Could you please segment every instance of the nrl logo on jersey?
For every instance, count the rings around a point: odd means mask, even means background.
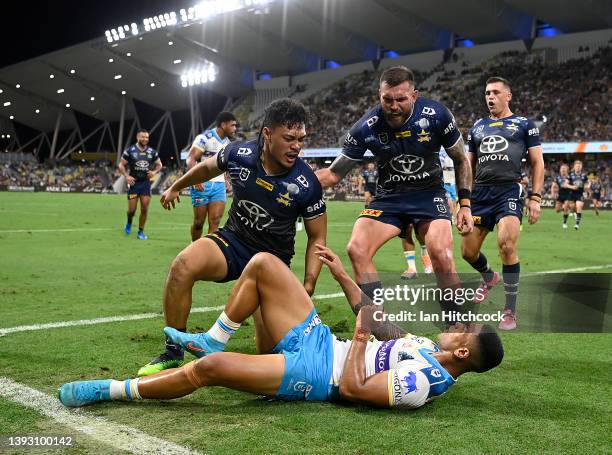
[[[384,145],[388,144],[389,140],[388,132],[378,133],[378,139],[380,143]]]

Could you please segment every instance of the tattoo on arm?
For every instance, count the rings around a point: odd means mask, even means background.
[[[460,189],[471,189],[472,181],[472,170],[466,153],[465,152],[464,142],[461,137],[453,146],[445,150],[454,163],[457,188]]]

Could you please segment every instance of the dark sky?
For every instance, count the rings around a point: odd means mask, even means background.
[[[2,8],[2,24],[0,31],[2,46],[0,53],[0,68],[5,66],[43,54],[98,37],[103,37],[105,30],[126,23],[136,22],[140,25],[145,17],[167,12],[194,5],[198,0],[90,0],[72,1],[68,0],[37,2],[22,0],[3,1]]]

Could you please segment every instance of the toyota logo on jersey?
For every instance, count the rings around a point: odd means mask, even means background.
[[[393,158],[389,163],[392,168],[397,172],[403,174],[413,174],[421,170],[424,165],[424,158],[412,155],[400,155],[400,156]]]
[[[238,215],[247,227],[255,228],[260,231],[269,226],[274,222],[274,218],[261,206],[251,201],[245,200],[240,200],[238,204],[239,209],[237,212]]]
[[[504,137],[497,135],[491,135],[483,138],[480,147],[480,153],[493,153],[505,151],[508,147],[508,141]]]

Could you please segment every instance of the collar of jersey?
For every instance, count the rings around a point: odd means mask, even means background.
[[[215,137],[218,141],[222,143],[224,140],[225,139],[221,139],[216,130],[216,128],[210,130],[211,132]]]
[[[420,348],[419,353],[426,359],[427,359],[432,366],[440,370],[445,382],[449,385],[453,385],[456,381],[448,372],[445,368],[443,368],[437,359],[430,353],[435,352],[425,348]]]
[[[493,119],[489,114],[488,120],[491,121],[495,122],[496,121],[502,121],[508,119],[509,119],[516,116],[516,114],[512,113],[511,115],[497,119]]]

